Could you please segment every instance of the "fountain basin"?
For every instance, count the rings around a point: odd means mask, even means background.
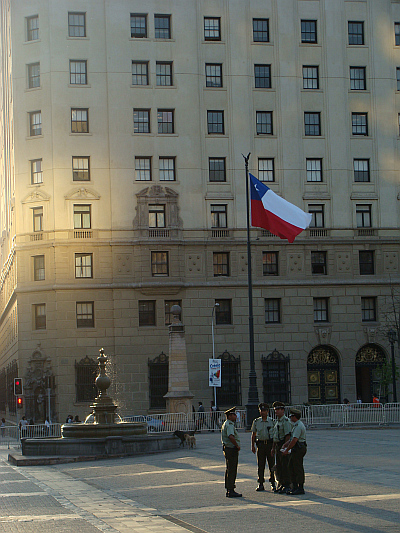
[[[61,428],[62,438],[97,438],[117,436],[126,437],[136,435],[147,435],[147,424],[139,422],[120,422],[122,423],[110,424],[82,423],[80,424],[64,424]]]

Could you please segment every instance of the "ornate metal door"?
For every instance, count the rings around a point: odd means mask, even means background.
[[[307,362],[308,378],[308,393],[309,403],[316,404],[321,404],[340,403],[339,359],[335,350],[328,346],[322,345],[313,349],[308,356]]]
[[[364,346],[357,352],[355,360],[356,374],[356,378],[357,398],[360,397],[364,403],[371,403],[373,395],[377,395],[380,399],[384,399],[387,394],[387,391],[382,390],[378,369],[386,360],[386,356],[382,348],[374,344],[369,344]]]

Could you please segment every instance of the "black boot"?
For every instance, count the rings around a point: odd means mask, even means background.
[[[259,483],[258,487],[256,489],[257,492],[264,491],[265,489],[263,483]]]
[[[298,485],[297,483],[293,483],[292,486],[292,488],[287,491],[286,494],[288,495],[292,495],[294,491],[298,489]]]
[[[291,494],[296,495],[304,495],[305,493],[303,484],[299,484],[297,488],[292,491]]]
[[[231,498],[242,497],[242,494],[238,493],[234,490],[230,490],[226,492],[226,497]]]

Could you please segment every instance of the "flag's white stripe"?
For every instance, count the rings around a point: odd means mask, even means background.
[[[286,222],[291,224],[296,227],[304,229],[308,227],[311,221],[312,216],[279,196],[269,189],[261,199],[264,208],[272,213]]]

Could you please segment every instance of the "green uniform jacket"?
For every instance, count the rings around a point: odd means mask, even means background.
[[[269,440],[273,439],[274,421],[269,415],[265,421],[263,421],[262,417],[257,418],[253,421],[251,429],[251,433],[256,433],[257,438],[261,440]]]
[[[284,440],[285,436],[291,433],[292,425],[288,418],[284,415],[279,419],[277,421],[274,428],[273,434],[273,438],[274,442],[279,442],[283,440]]]
[[[230,441],[229,436],[232,435],[235,439],[237,443],[237,444],[240,448],[240,441],[238,433],[234,424],[232,421],[227,419],[223,424],[221,430],[221,440],[223,445],[230,448],[235,448],[234,444]]]
[[[299,443],[305,442],[306,440],[306,429],[304,425],[301,420],[297,420],[293,425],[291,432],[291,439],[293,438],[297,438]]]

